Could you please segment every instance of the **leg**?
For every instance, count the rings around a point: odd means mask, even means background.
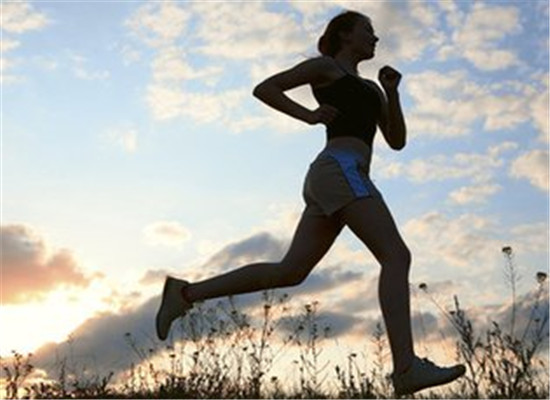
[[[238,269],[210,279],[189,285],[184,292],[186,299],[191,302],[224,296],[240,294],[273,288],[296,285],[303,281],[314,267],[327,252],[340,232],[343,226],[337,218],[311,215],[306,212],[302,216],[289,249],[282,261],[275,263],[261,263],[244,266]]]
[[[376,198],[359,198],[339,212],[339,217],[359,238],[369,249],[381,265],[381,273],[379,283],[379,298],[383,316],[387,331],[393,358],[394,370],[399,373],[405,371],[411,364],[414,356],[410,316],[410,306],[408,274],[411,260],[411,256],[397,229],[393,219],[383,199]]]

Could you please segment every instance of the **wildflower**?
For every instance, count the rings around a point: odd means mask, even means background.
[[[510,246],[506,246],[502,248],[502,251],[505,255],[510,256],[511,256],[512,252],[512,247]]]
[[[545,282],[547,278],[547,273],[539,271],[538,273],[537,271],[536,278],[538,283],[541,284]]]
[[[428,287],[426,283],[420,283],[419,285],[419,289],[423,291],[427,291]]]

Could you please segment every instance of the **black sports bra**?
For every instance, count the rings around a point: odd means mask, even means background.
[[[328,104],[338,109],[340,113],[326,128],[327,140],[336,137],[349,136],[356,137],[364,141],[372,148],[373,140],[376,130],[376,122],[379,117],[381,109],[380,97],[378,92],[362,79],[346,72],[345,75],[326,86],[319,87],[313,89],[313,94],[319,104]]]

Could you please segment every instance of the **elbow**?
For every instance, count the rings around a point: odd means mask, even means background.
[[[261,98],[262,86],[262,84],[259,84],[254,88],[252,93],[254,97],[259,98]]]
[[[269,90],[269,84],[265,81],[264,81],[257,85],[256,85],[252,92],[253,96],[261,100],[262,100],[266,97],[267,93]]]
[[[395,143],[390,144],[390,146],[393,150],[398,151],[400,151],[405,148],[406,144],[406,142],[405,141],[401,141],[403,142]]]

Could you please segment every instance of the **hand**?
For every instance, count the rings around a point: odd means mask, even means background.
[[[393,68],[389,66],[385,66],[379,70],[378,78],[381,84],[386,92],[395,91],[400,82],[402,75],[398,71]]]
[[[333,120],[337,117],[339,113],[338,109],[330,105],[326,104],[322,104],[322,105],[312,112],[310,117],[307,122],[313,125],[314,124],[321,123],[327,125],[333,122]]]

